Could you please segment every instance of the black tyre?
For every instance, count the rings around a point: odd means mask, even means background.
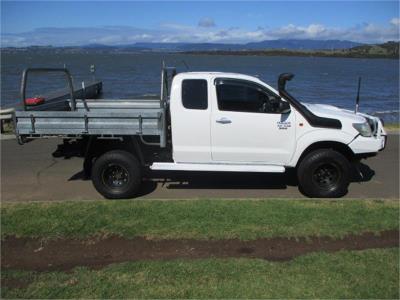
[[[300,163],[297,170],[297,174],[300,191],[305,195],[309,197],[328,198],[332,198],[341,197],[346,194],[350,181],[351,165],[347,158],[339,152],[329,149],[318,149],[307,154]]]
[[[128,152],[120,150],[114,150],[105,153],[97,159],[94,163],[91,174],[91,178],[94,186],[98,192],[106,198],[111,199],[131,198],[135,196],[141,184],[142,179],[140,163],[138,161],[133,155]]]

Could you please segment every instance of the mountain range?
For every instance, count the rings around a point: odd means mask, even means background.
[[[1,53],[8,53],[29,51],[45,53],[93,53],[97,52],[101,53],[162,52],[176,52],[196,54],[221,54],[238,55],[301,56],[346,57],[373,58],[399,58],[399,41],[391,41],[381,44],[365,44],[344,40],[319,40],[281,39],[279,40],[270,40],[240,44],[206,43],[139,43],[120,45],[89,44],[81,46],[69,46],[61,47],[45,46],[11,47],[1,48]]]
[[[344,40],[316,40],[306,39],[302,40],[298,39],[281,39],[277,40],[268,40],[257,42],[253,42],[242,44],[204,43],[151,43],[141,42],[132,44],[111,46],[99,44],[92,44],[81,46],[82,48],[89,49],[128,49],[145,50],[168,51],[195,51],[236,50],[251,50],[274,49],[301,50],[339,49],[346,49],[364,45],[361,43]]]

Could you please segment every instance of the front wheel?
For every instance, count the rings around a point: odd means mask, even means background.
[[[97,191],[106,198],[111,199],[131,198],[136,194],[140,186],[142,179],[140,163],[138,161],[131,153],[120,150],[114,150],[105,153],[96,160],[92,169],[91,176],[93,184]]]
[[[351,167],[347,158],[340,153],[331,149],[318,149],[307,154],[301,161],[297,171],[299,186],[302,193],[309,197],[328,198],[332,198],[341,197],[345,195],[350,182],[350,173]]]

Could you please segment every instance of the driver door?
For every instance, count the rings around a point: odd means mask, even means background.
[[[212,160],[216,162],[237,163],[254,163],[283,165],[289,161],[294,150],[295,144],[295,112],[279,113],[274,105],[277,95],[263,86],[250,81],[225,78],[217,78],[215,82],[214,99],[211,116],[211,144]]]

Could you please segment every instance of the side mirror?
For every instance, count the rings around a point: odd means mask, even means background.
[[[274,113],[285,114],[289,113],[291,110],[289,103],[287,101],[283,101],[282,99],[278,97],[273,97],[275,98],[270,99],[271,106],[269,111]]]
[[[281,100],[279,104],[279,113],[284,114],[290,113],[291,109],[291,108],[288,102],[286,101]]]

